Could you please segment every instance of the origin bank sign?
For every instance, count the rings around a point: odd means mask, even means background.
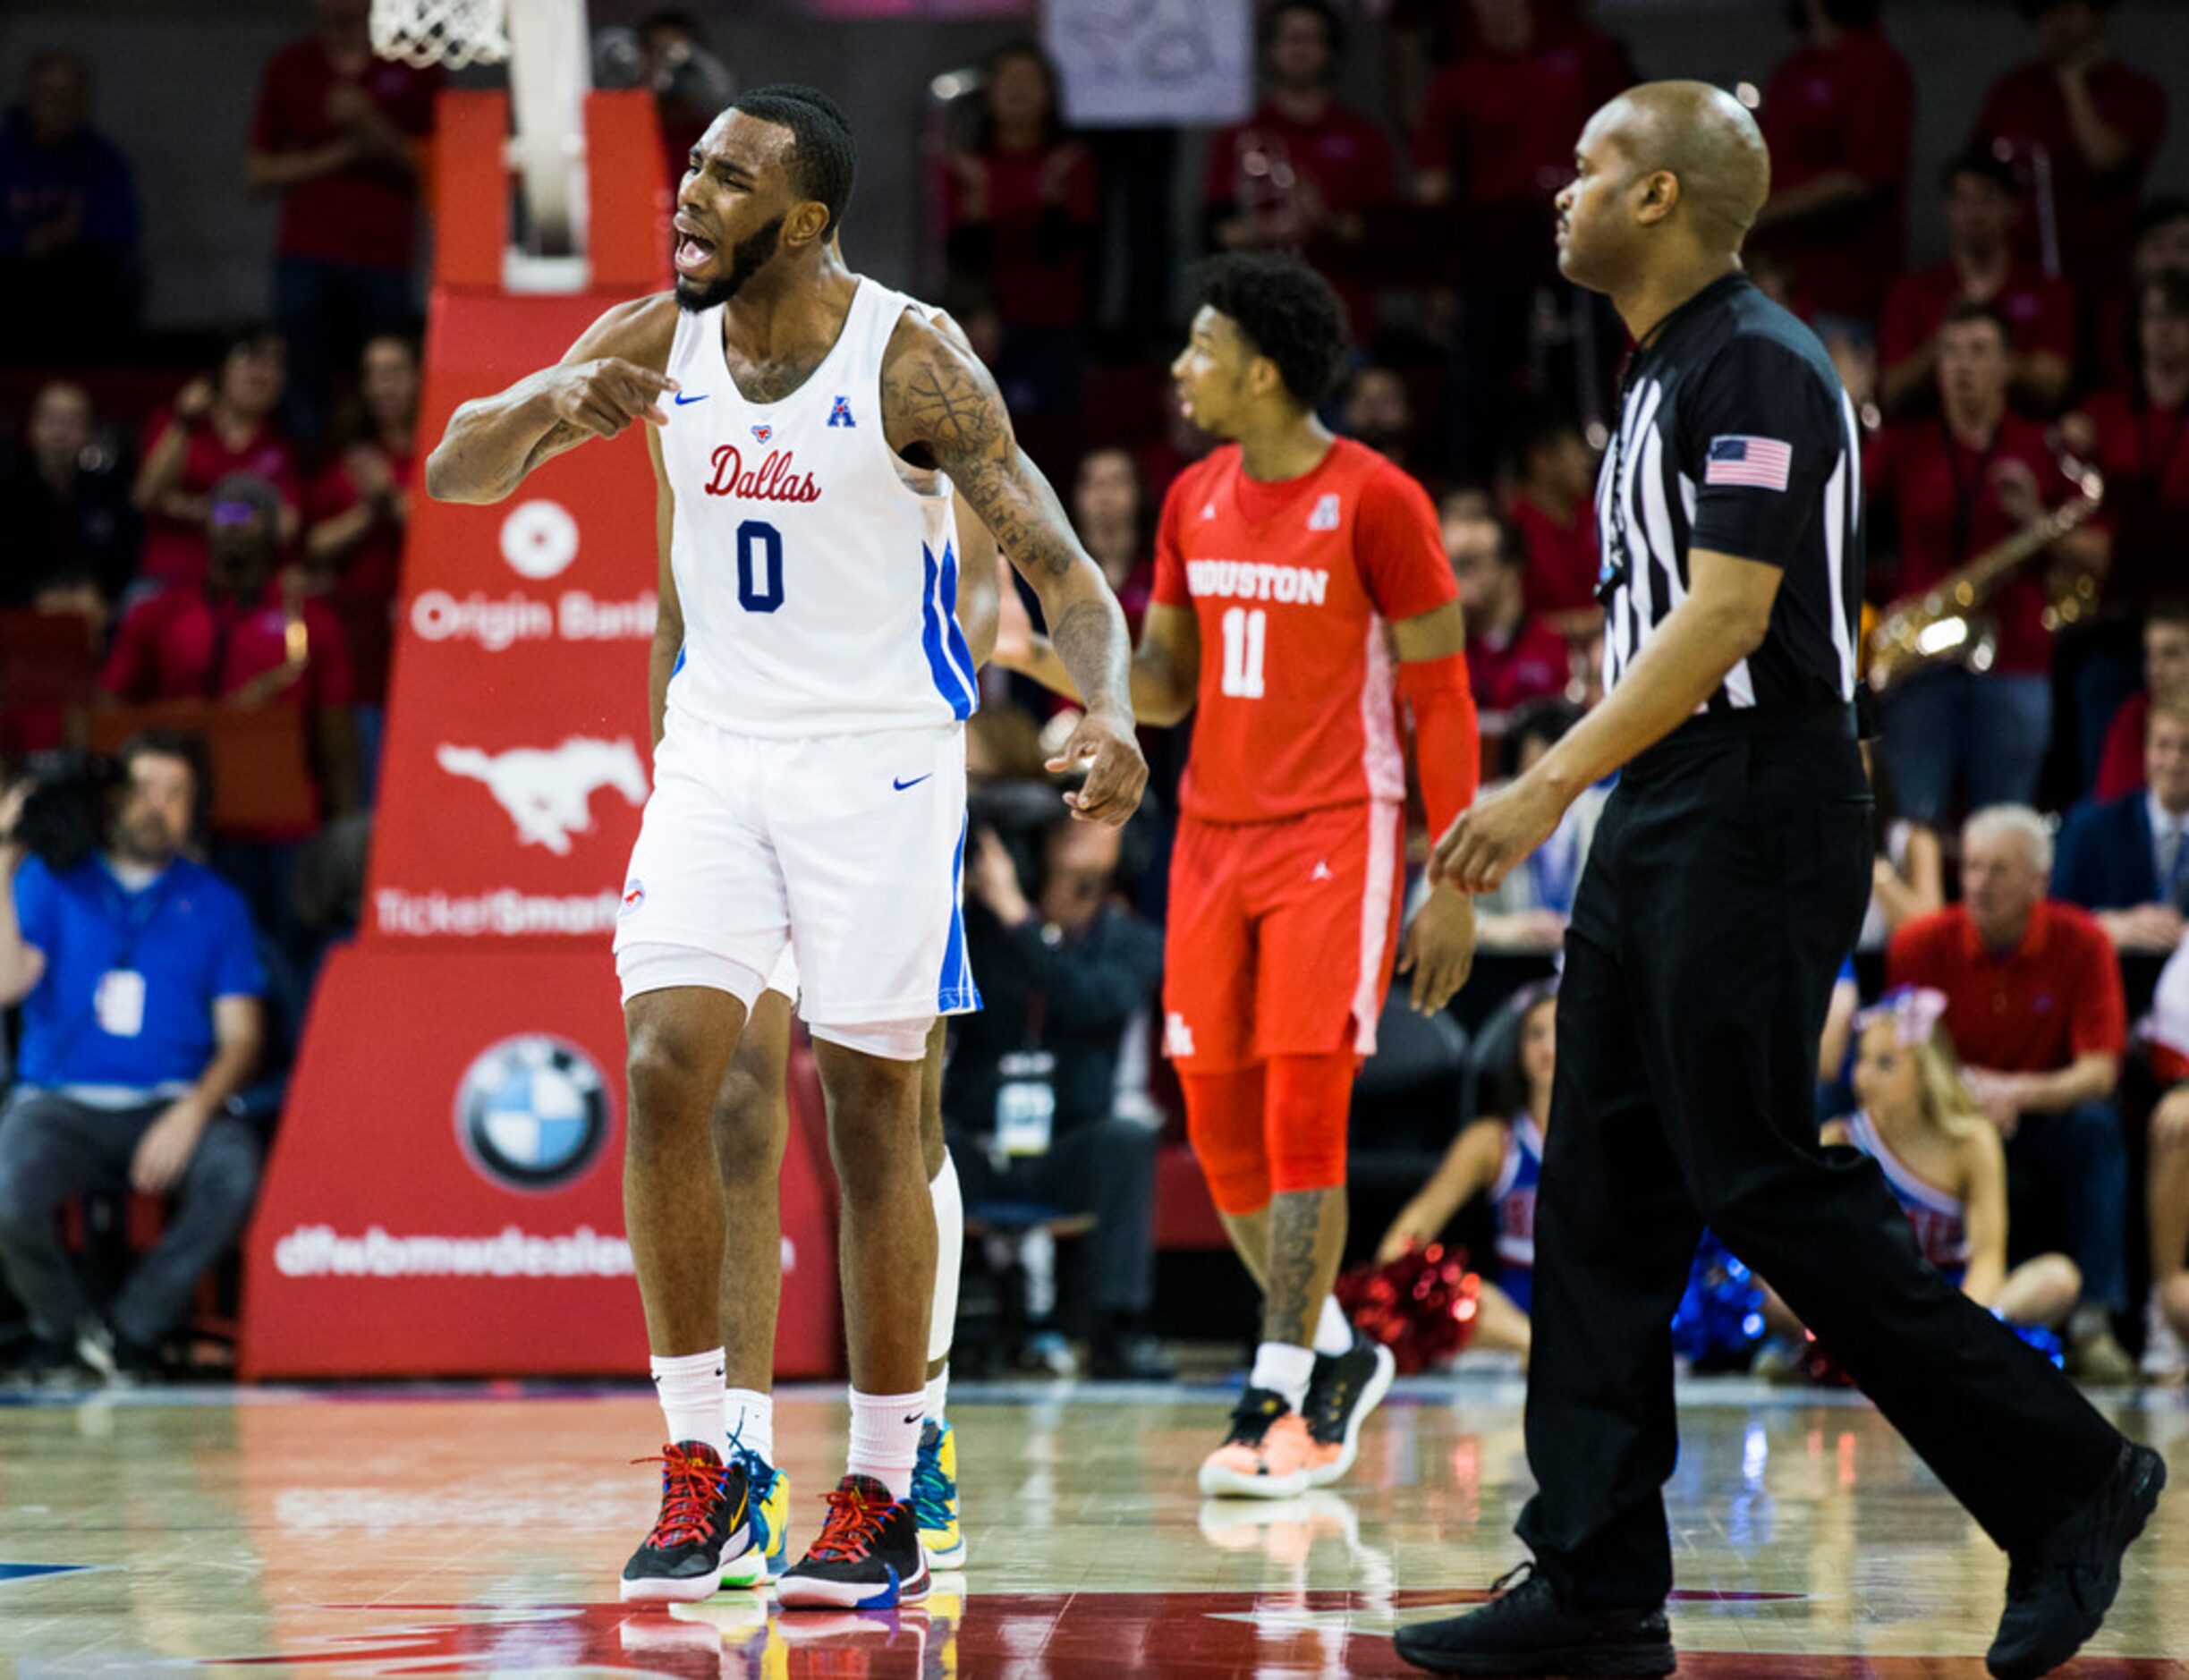
[[[650,588],[627,598],[599,596],[581,588],[557,590],[553,602],[516,589],[499,595],[476,590],[462,595],[442,589],[424,590],[411,599],[407,615],[411,633],[428,643],[469,642],[497,654],[519,643],[645,641],[652,637],[658,615],[658,594]],[[520,577],[533,583],[549,582],[569,570],[580,554],[579,525],[573,515],[558,503],[538,497],[513,506],[501,525],[498,545],[503,561]]]

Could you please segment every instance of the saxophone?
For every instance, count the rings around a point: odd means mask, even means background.
[[[1872,690],[1881,693],[1922,670],[1947,663],[1960,664],[1980,672],[1989,668],[1996,649],[1997,630],[1985,610],[1997,592],[2024,564],[2089,520],[2102,504],[2103,478],[2096,470],[2062,452],[2057,452],[2063,472],[2077,488],[2074,495],[1947,575],[1923,594],[1901,598],[1888,606],[1868,639],[1867,680]],[[2087,572],[2060,567],[2049,580],[2045,626],[2053,632],[2091,615],[2098,605],[2099,581]]]

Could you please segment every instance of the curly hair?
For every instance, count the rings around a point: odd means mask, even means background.
[[[1258,352],[1276,364],[1285,389],[1302,407],[1313,408],[1329,393],[1336,379],[1351,337],[1343,304],[1326,279],[1297,259],[1289,255],[1237,252],[1213,257],[1195,267],[1192,278],[1197,302],[1231,319]]]

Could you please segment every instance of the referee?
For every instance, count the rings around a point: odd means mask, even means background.
[[[1637,87],[1595,115],[1578,142],[1576,179],[1558,199],[1560,267],[1575,284],[1608,294],[1637,341],[1597,500],[1607,630],[1606,700],[1529,773],[1461,816],[1438,846],[1431,873],[1488,892],[1549,835],[1579,790],[1624,770],[1599,826],[1572,918],[1557,1020],[1560,1053],[1538,1208],[1534,1328],[1525,1435],[1539,1489],[1517,1524],[1535,1558],[1503,1594],[1471,1615],[1402,1629],[1397,1650],[1420,1667],[1469,1675],[1666,1675],[1676,1666],[1663,1608],[1673,1577],[1661,1489],[1677,1452],[1668,1328],[1704,1223],[1777,1288],[2011,1559],[2006,1610],[1988,1659],[1994,1676],[2035,1676],[2067,1659],[2098,1626],[2166,1475],[2158,1455],[2122,1438],[2053,1368],[1925,1264],[1874,1163],[1818,1145],[1811,1080],[1829,987],[1862,917],[1871,876],[1870,802],[1852,718],[1862,564],[1857,425],[1826,352],[1809,330],[1747,281],[1738,251],[1769,188],[1768,151],[1747,111],[1705,83],[1662,82]]]

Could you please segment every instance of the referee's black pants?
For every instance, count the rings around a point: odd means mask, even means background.
[[[1539,1488],[1517,1529],[1565,1600],[1594,1607],[1655,1606],[1673,1583],[1662,1486],[1676,1464],[1676,1433],[1669,1327],[1704,1223],[1778,1290],[1997,1543],[2010,1548],[2041,1537],[2095,1490],[2112,1467],[2121,1439],[2056,1370],[1926,1264],[1876,1165],[1852,1150],[1820,1148],[1813,1096],[1817,1050],[1831,983],[1859,929],[1871,877],[1869,790],[1843,711],[1699,717],[1629,766],[1598,827],[1573,916],[1557,1008],[1557,1066],[1539,1202],[1526,1442]]]

